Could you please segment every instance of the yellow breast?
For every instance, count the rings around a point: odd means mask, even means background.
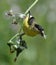
[[[29,24],[28,23],[28,17],[26,17],[23,22],[23,31],[24,31],[26,35],[31,36],[35,36],[40,33],[39,32],[39,31],[34,30],[36,29],[31,28]]]

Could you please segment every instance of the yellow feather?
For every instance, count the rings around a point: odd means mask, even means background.
[[[26,35],[31,36],[35,36],[40,33],[38,32],[40,31],[35,30],[33,27],[28,24],[28,16],[24,19],[23,24],[23,30]]]

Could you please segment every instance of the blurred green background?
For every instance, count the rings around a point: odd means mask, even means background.
[[[0,65],[56,65],[56,0],[39,0],[39,1],[31,10],[32,14],[35,18],[37,23],[38,23],[44,27],[46,35],[47,35],[47,39],[45,41],[40,35],[36,35],[38,36],[31,38],[33,37],[25,36],[24,37],[25,41],[26,40],[28,47],[28,49],[24,50],[20,55],[18,58],[18,59],[15,63],[13,60],[15,56],[15,53],[11,54],[10,55],[9,49],[7,45],[8,40],[14,35],[17,33],[19,27],[17,26],[12,25],[11,22],[12,22],[10,18],[6,16],[5,15],[6,12],[11,9],[16,13],[17,12],[19,13],[20,12],[24,13],[29,6],[35,1],[33,0],[0,0]]]

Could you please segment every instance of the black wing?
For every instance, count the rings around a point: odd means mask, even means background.
[[[43,27],[37,24],[34,25],[34,26],[36,30],[39,30],[40,34],[43,36],[42,30],[43,31],[45,30],[42,28]]]

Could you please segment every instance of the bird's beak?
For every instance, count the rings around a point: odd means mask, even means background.
[[[42,33],[45,40],[46,38],[46,36],[43,30]]]

